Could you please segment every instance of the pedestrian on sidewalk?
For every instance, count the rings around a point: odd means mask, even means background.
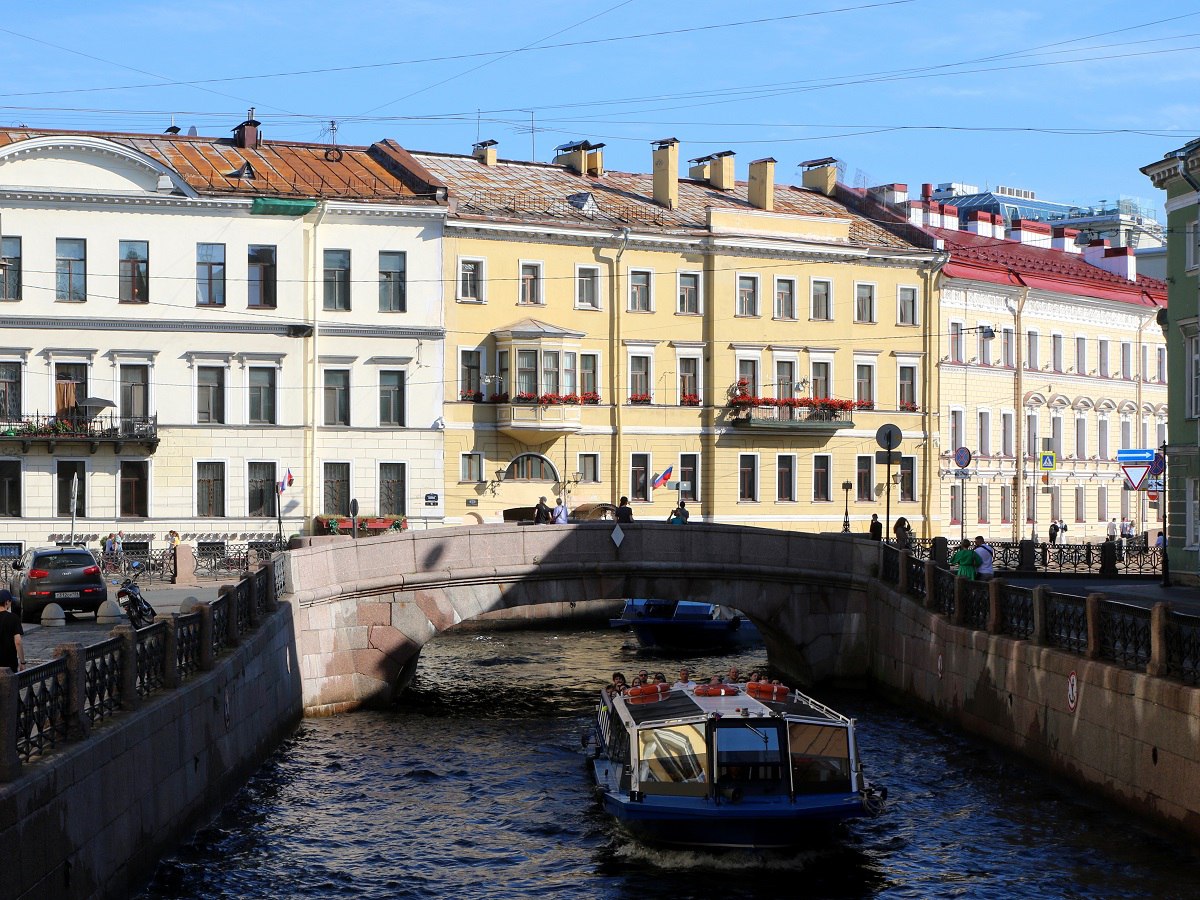
[[[7,589],[0,589],[0,667],[8,667],[15,675],[25,667],[25,656],[23,644],[23,630],[20,617],[12,609],[13,596]]]
[[[568,511],[561,497],[556,499],[556,503],[551,516],[552,523],[558,525],[567,525],[569,516]]]
[[[869,534],[871,539],[877,541],[881,541],[883,534],[883,524],[879,519],[877,514],[872,514],[869,529]]]

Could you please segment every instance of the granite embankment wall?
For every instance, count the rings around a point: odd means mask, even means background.
[[[283,603],[215,661],[213,669],[192,675],[176,688],[157,692],[130,711],[120,713],[88,735],[20,768],[18,778],[0,786],[0,854],[3,861],[0,897],[43,900],[129,896],[151,872],[158,858],[228,801],[301,718],[301,691],[291,608]]]
[[[889,694],[1009,749],[1089,789],[1095,789],[1145,818],[1185,830],[1192,839],[1200,839],[1200,689],[1163,677],[1043,645],[1036,639],[1016,639],[991,630],[952,624],[951,617],[932,610],[880,580],[870,590],[870,675]]]

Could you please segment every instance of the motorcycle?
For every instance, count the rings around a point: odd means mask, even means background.
[[[123,608],[131,623],[136,628],[140,628],[153,622],[156,616],[156,612],[151,604],[145,599],[137,582],[142,570],[141,563],[134,562],[132,575],[121,582],[111,582],[118,587],[117,596],[117,602]]]

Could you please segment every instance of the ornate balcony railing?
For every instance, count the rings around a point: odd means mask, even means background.
[[[87,445],[91,453],[96,452],[101,444],[111,444],[118,453],[125,444],[137,444],[153,452],[159,443],[157,416],[122,416],[114,413],[89,415],[73,414],[49,415],[37,414],[0,420],[0,443],[14,442],[20,444],[21,452],[28,453],[35,443],[44,444],[51,453],[61,448],[77,453],[80,445]]]
[[[737,427],[792,428],[803,430],[833,430],[854,427],[853,410],[806,407],[736,405],[731,408],[731,424]]]

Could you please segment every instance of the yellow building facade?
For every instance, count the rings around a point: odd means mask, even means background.
[[[413,153],[416,160],[445,184],[450,205],[444,236],[446,355],[445,387],[446,521],[466,523],[523,515],[543,496],[583,515],[628,496],[636,519],[665,520],[682,498],[694,519],[816,531],[840,531],[848,511],[852,531],[866,532],[871,515],[906,517],[921,534],[937,516],[928,436],[935,430],[928,400],[937,396],[936,369],[928,364],[938,339],[930,328],[935,256],[840,203],[832,160],[810,165],[801,186],[775,184],[774,159],[751,162],[748,180],[736,180],[732,153],[696,160],[681,179],[677,141],[655,143],[650,174],[607,172],[601,145],[564,145],[554,165],[499,160],[490,141],[476,146],[473,156]],[[891,465],[878,457],[877,430],[886,423],[896,425],[902,437]]]

